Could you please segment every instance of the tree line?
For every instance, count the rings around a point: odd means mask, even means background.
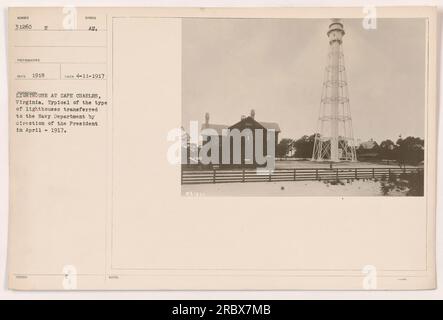
[[[417,164],[424,160],[424,140],[418,137],[409,136],[405,138],[400,138],[395,142],[389,139],[384,140],[379,143],[375,141],[371,140],[369,144],[365,143],[361,143],[356,149],[357,155],[357,159],[374,160],[394,160],[402,164]],[[298,139],[297,140],[285,138],[281,139],[276,148],[276,153],[277,157],[312,158],[313,151],[316,134],[305,135]]]

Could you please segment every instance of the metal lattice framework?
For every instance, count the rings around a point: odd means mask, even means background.
[[[345,34],[343,25],[339,19],[332,19],[329,29],[327,33],[329,39],[330,47],[328,57],[328,62],[325,71],[318,123],[318,132],[315,138],[312,161],[356,161],[356,143],[353,136],[353,132],[345,67],[342,43],[342,38]]]

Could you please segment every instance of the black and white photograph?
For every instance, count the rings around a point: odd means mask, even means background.
[[[379,18],[372,23],[359,19],[347,19],[332,17],[328,19],[182,19],[182,123],[181,186],[182,196],[423,196],[426,146],[425,136],[426,130],[425,117],[427,98],[426,19]]]
[[[69,6],[16,6],[3,9],[4,50],[0,50],[4,78],[3,97],[3,155],[3,195],[0,189],[1,248],[0,253],[0,298],[118,298],[179,299],[160,308],[164,317],[209,319],[236,316],[279,317],[280,309],[265,299],[370,298],[434,298],[442,296],[440,240],[438,229],[439,187],[443,174],[436,169],[443,140],[439,131],[440,40],[442,26],[438,18],[442,7],[351,4],[273,4],[243,1],[230,5],[208,2],[192,6],[162,5],[79,6]]]

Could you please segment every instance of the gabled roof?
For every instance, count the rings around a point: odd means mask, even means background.
[[[239,121],[229,127],[231,129],[239,129],[243,127],[247,127],[253,129],[267,129],[260,124],[262,123],[260,123],[253,118],[249,116],[250,117],[245,117],[243,118]]]
[[[257,123],[265,129],[268,130],[274,130],[277,132],[281,132],[280,128],[278,124],[274,122],[262,122],[258,121],[253,118],[249,116],[234,124],[232,127],[235,126],[240,123],[244,121],[252,121]]]
[[[204,123],[202,126],[202,130],[207,129],[212,129],[216,131],[218,135],[222,135],[222,130],[224,129],[228,129],[238,124],[239,123],[248,119],[253,119],[251,120],[255,121],[267,130],[274,130],[279,133],[280,132],[281,132],[280,128],[278,124],[274,122],[261,122],[251,118],[252,117],[246,117],[246,118],[238,122],[231,126],[216,124],[208,124]]]

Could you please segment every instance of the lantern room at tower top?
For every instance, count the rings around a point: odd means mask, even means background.
[[[330,44],[331,44],[336,41],[340,44],[342,43],[342,37],[343,37],[345,33],[343,24],[342,24],[340,19],[332,19],[332,23],[329,25],[329,29],[327,33],[327,35],[329,38]]]

